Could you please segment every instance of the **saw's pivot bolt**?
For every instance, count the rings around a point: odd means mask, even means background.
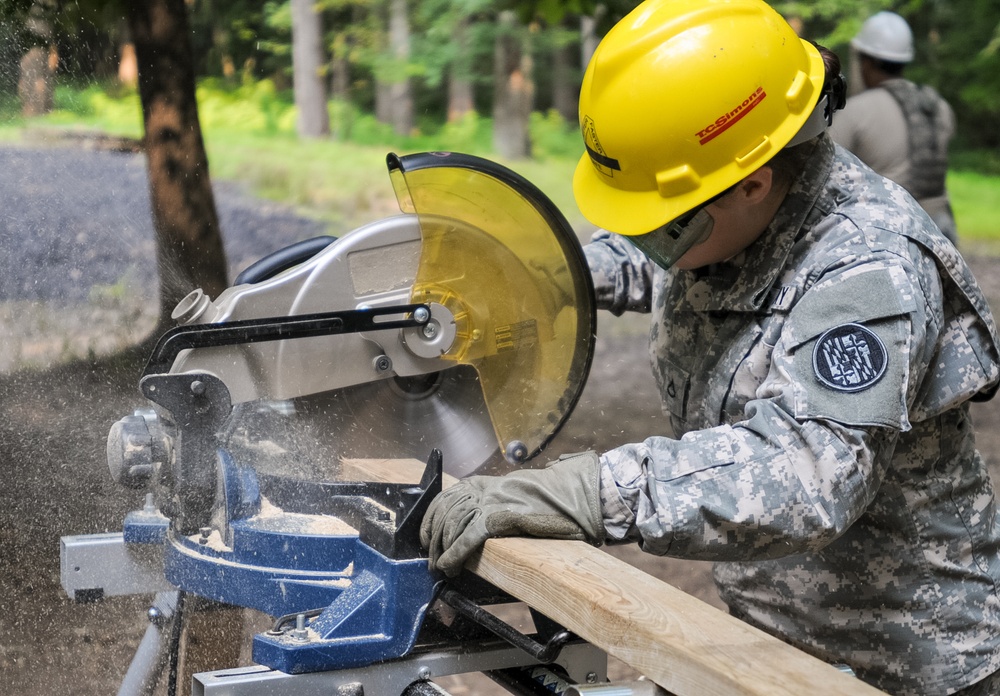
[[[417,676],[419,680],[424,681],[431,679],[432,675],[430,668],[426,666],[423,666],[418,669]]]
[[[159,627],[162,623],[164,618],[161,611],[155,606],[153,606],[148,609],[147,613],[147,617],[150,622],[151,623]]]
[[[381,374],[388,372],[392,369],[392,359],[385,355],[380,355],[374,359],[373,364],[376,373]]]
[[[419,307],[414,311],[413,316],[414,320],[421,323],[426,322],[430,317],[430,313],[427,309],[423,307]]]
[[[196,380],[191,383],[190,388],[191,392],[196,396],[200,396],[204,394],[206,390],[206,386],[205,383],[199,380]]]

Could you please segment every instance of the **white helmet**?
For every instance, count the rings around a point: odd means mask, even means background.
[[[860,31],[852,40],[850,45],[859,52],[883,60],[898,63],[909,63],[914,56],[912,31],[904,18],[897,14],[886,11],[881,11],[870,17],[863,25]]]

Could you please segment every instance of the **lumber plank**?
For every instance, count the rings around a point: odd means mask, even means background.
[[[666,583],[583,542],[527,538],[488,539],[482,552],[471,558],[465,568],[556,621],[589,642],[622,661],[676,696],[802,696],[868,696],[883,693],[859,680],[691,596]],[[344,479],[410,483],[418,480],[424,464],[415,460],[346,460],[341,464]],[[445,487],[456,480],[446,476]]]

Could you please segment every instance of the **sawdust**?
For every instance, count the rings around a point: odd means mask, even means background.
[[[248,520],[252,525],[264,528],[271,528],[303,534],[325,536],[350,536],[358,534],[358,530],[340,518],[330,515],[293,513],[287,512],[272,503],[266,496],[262,496],[260,511]]]

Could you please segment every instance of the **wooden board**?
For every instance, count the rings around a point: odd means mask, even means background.
[[[583,542],[528,538],[488,539],[482,552],[471,558],[465,567],[625,663],[677,696],[863,696],[883,693],[857,679]],[[417,482],[424,465],[416,460],[345,460],[342,471],[345,480],[378,480],[388,482]],[[446,476],[445,487],[456,481]]]

